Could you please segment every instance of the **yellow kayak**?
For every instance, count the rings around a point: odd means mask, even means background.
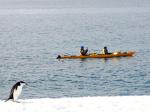
[[[84,55],[58,55],[57,59],[77,59],[92,58],[108,58],[119,57],[123,57],[132,56],[136,53],[133,51],[130,51],[126,52],[115,52],[107,54],[103,54],[91,53],[87,55],[83,56]]]

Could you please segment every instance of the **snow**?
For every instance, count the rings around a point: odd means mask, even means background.
[[[24,99],[18,100],[20,103],[9,101],[8,102],[0,101],[0,111],[3,112],[149,112],[150,110],[150,96],[114,96],[108,97],[101,96],[97,97],[86,97],[68,98],[50,98],[32,99]]]

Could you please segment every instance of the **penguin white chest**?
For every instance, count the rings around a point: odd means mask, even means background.
[[[20,95],[21,94],[23,85],[21,85],[16,88],[18,89],[14,89],[13,97],[14,101],[16,101]]]

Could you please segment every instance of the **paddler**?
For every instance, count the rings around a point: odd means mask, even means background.
[[[108,53],[108,50],[106,46],[105,46],[102,51],[102,54],[109,54],[111,53]]]
[[[84,49],[84,46],[81,46],[80,52],[82,56],[83,54],[83,56],[87,55],[88,49],[89,48]]]

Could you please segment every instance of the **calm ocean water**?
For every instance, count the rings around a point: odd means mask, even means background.
[[[48,97],[52,98],[61,97],[75,97],[90,96],[135,95],[150,95],[150,45],[150,12],[142,12],[138,13],[134,12],[100,13],[72,13],[34,14],[1,14],[0,17],[0,83],[0,98],[3,99],[7,98],[11,87],[16,81],[23,80],[27,82],[29,86],[25,86],[22,93],[21,98],[43,98]],[[83,60],[79,59],[73,60],[57,60],[56,58],[58,54],[79,54],[79,50],[81,45],[89,48],[89,52],[99,52],[106,45],[110,51],[127,51],[132,50],[136,51],[136,55],[134,57],[105,59],[87,59]]]

